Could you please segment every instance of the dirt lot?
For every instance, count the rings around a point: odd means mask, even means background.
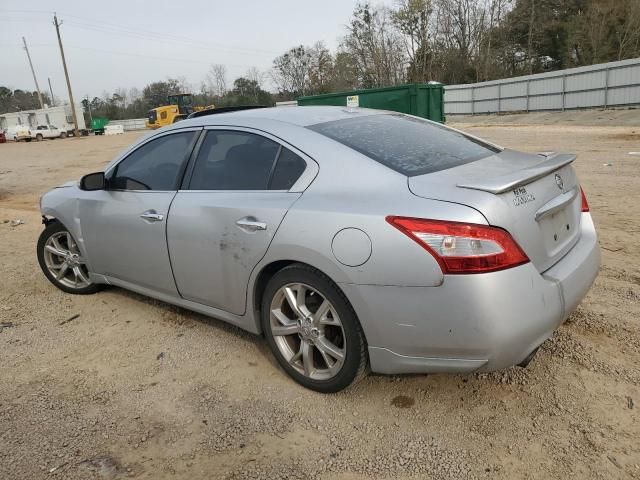
[[[530,366],[487,375],[372,376],[346,392],[328,397],[302,389],[280,372],[263,341],[226,324],[115,288],[88,297],[65,295],[47,282],[37,266],[35,244],[42,227],[37,209],[38,196],[52,186],[97,170],[137,135],[59,140],[37,143],[0,145],[0,473],[0,479],[71,478],[207,479],[228,478],[319,478],[326,479],[403,478],[457,479],[462,478],[640,478],[640,157],[627,154],[640,149],[640,127],[500,124],[458,125],[508,147],[532,151],[564,150],[579,153],[576,167],[584,185],[600,236],[604,263],[598,280],[576,313],[544,346]],[[25,224],[1,223],[20,218]]]

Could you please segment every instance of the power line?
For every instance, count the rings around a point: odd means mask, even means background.
[[[71,14],[64,14],[68,24],[74,25],[79,28],[113,34],[125,35],[133,37],[158,41],[171,42],[191,45],[199,48],[208,49],[225,50],[240,54],[259,55],[278,55],[278,52],[241,46],[209,42],[195,39],[181,35],[166,33],[143,29],[136,27],[129,27],[112,23]],[[0,14],[9,13],[50,14],[51,12],[31,10],[0,10]],[[82,21],[69,20],[69,18],[81,20]]]
[[[256,48],[209,42],[166,33],[162,33],[139,29],[133,29],[118,25],[105,22],[96,23],[92,21],[83,20],[83,22],[73,21],[67,22],[78,27],[93,30],[127,35],[159,41],[163,41],[179,43],[209,49],[218,49],[231,50],[240,53],[273,55],[277,55],[278,52]]]
[[[182,58],[159,56],[155,56],[146,54],[131,52],[118,51],[75,45],[71,44],[67,44],[65,49],[82,50],[103,53],[111,55],[120,55],[162,61],[170,61],[190,63],[196,63],[201,65],[204,63],[202,59]],[[226,66],[240,68],[247,68],[254,67],[254,64],[233,64],[225,63]],[[55,48],[55,45],[49,44],[32,44],[31,48]]]

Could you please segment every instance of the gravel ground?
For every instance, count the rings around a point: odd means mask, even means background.
[[[499,124],[474,118],[475,123],[455,125],[509,147],[530,151],[564,150],[580,154],[575,164],[587,193],[603,250],[603,266],[594,287],[573,316],[545,344],[527,369],[515,368],[491,374],[408,376],[370,376],[353,388],[336,395],[320,395],[297,386],[278,367],[262,340],[224,323],[113,287],[93,296],[70,296],[57,290],[45,280],[36,262],[35,243],[42,228],[37,210],[38,196],[50,187],[99,169],[139,134],[0,145],[0,424],[0,479],[61,479],[176,478],[180,479],[249,478],[389,479],[640,478],[640,213],[640,157],[627,154],[640,149],[640,127]]]

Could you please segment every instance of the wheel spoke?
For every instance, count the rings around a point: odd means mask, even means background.
[[[46,245],[45,248],[46,250],[55,255],[60,257],[64,257],[66,256],[66,252],[55,247],[51,245]]]
[[[342,350],[325,337],[319,337],[315,343],[316,346],[320,351],[325,353],[338,360],[342,361],[344,358],[344,354]]]
[[[275,309],[271,310],[271,312],[272,316],[282,325],[287,326],[292,324],[295,325],[295,320],[291,319],[284,314],[281,309]]]
[[[67,271],[69,267],[69,266],[66,262],[62,264],[58,273],[56,276],[56,279],[59,280],[63,278]]]
[[[293,335],[298,333],[298,326],[294,323],[289,325],[283,326],[271,326],[271,331],[274,336],[280,336]]]
[[[85,275],[81,267],[80,266],[76,266],[72,269],[76,277],[76,279],[80,279],[82,283],[86,284],[90,282],[89,278]]]
[[[326,316],[326,314],[324,318],[319,319],[319,323],[320,325],[331,326],[336,326],[340,327],[341,323],[335,312],[331,311],[332,316],[330,317]]]
[[[302,346],[303,342],[301,342],[300,347],[297,353],[296,353],[290,358],[289,363],[293,365],[294,364],[301,358],[302,354]]]
[[[307,288],[302,285],[298,285],[298,288],[296,297],[297,307],[299,312],[302,317],[306,317],[310,313],[306,305],[306,298]]]
[[[302,358],[304,373],[307,376],[311,376],[314,371],[315,371],[313,358],[312,345],[307,341],[302,340],[301,344]]]
[[[284,290],[285,297],[290,306],[296,315],[301,316],[301,314],[298,305],[296,294],[292,288],[287,286]]]
[[[318,323],[321,324],[326,318],[326,316],[329,312],[331,308],[331,305],[329,301],[325,299],[313,315],[313,319],[314,323]]]
[[[319,348],[318,349],[326,364],[329,369],[331,369],[336,365],[337,361],[332,359],[331,358],[325,351]]]
[[[66,249],[59,243],[58,238],[54,237],[51,237],[51,241],[56,249],[62,252],[64,252],[64,256],[65,255],[70,252]]]

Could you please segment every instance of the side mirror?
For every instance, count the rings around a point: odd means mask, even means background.
[[[104,172],[97,172],[88,174],[82,177],[80,181],[80,190],[91,191],[101,190],[105,189],[105,177]]]

